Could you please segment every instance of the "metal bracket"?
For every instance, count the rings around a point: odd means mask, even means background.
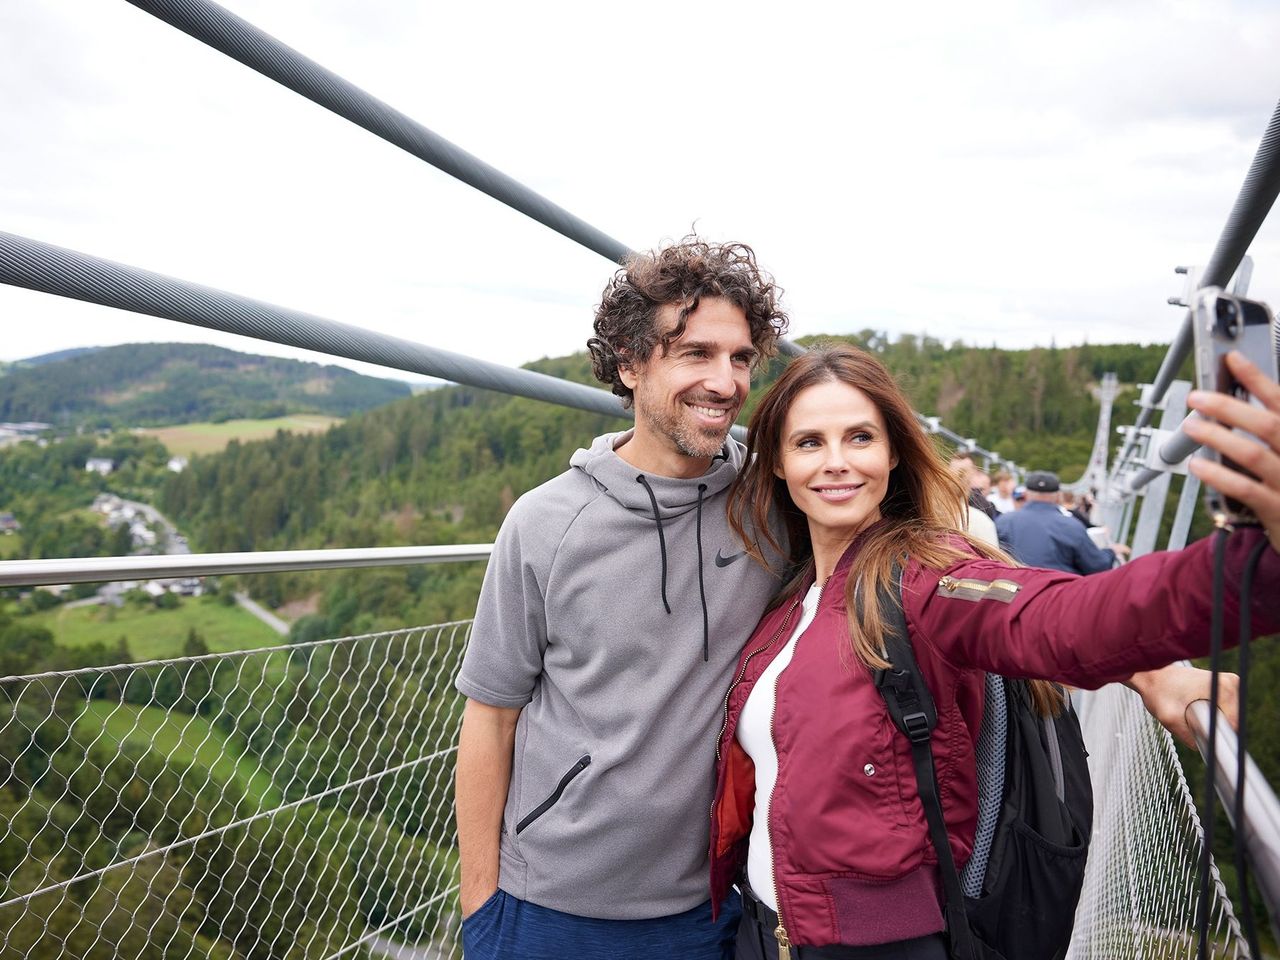
[[[1253,269],[1253,260],[1251,256],[1245,254],[1238,268],[1231,286],[1231,291],[1234,295],[1243,297],[1247,295]]]
[[[1163,395],[1159,402],[1152,402],[1152,397],[1154,386],[1153,384],[1140,384],[1140,397],[1133,403],[1141,408],[1162,411],[1166,409],[1166,403]]]
[[[1183,460],[1176,464],[1171,464],[1164,460],[1160,453],[1167,441],[1175,435],[1176,430],[1167,430],[1156,428],[1150,428],[1144,462],[1145,467],[1164,472],[1185,476],[1188,474],[1188,458]]]

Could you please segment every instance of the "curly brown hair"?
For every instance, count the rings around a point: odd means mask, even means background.
[[[775,353],[778,339],[785,333],[790,319],[778,304],[783,291],[757,263],[752,248],[742,243],[713,244],[692,235],[653,251],[633,255],[611,278],[597,307],[594,324],[595,335],[587,343],[595,376],[631,407],[633,391],[622,382],[620,369],[647,362],[659,346],[663,355],[684,332],[688,316],[697,309],[702,297],[724,297],[746,313],[752,343],[758,353],[757,366]],[[668,304],[680,304],[675,326],[663,335],[658,329],[658,309]]]

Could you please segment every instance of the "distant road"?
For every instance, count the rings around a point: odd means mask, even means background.
[[[287,636],[290,631],[290,625],[254,601],[245,592],[236,592],[233,596],[239,605],[280,635]]]
[[[175,525],[154,507],[147,503],[121,499],[122,503],[133,507],[143,514],[154,528],[158,526],[164,534],[165,553],[169,555],[182,555],[190,553],[190,548],[185,538],[180,535]]]

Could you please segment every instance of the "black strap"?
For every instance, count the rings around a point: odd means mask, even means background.
[[[981,960],[968,921],[960,878],[953,856],[942,810],[931,745],[931,735],[937,724],[936,706],[920,672],[909,639],[901,602],[900,571],[896,566],[893,573],[896,597],[881,593],[880,604],[885,654],[892,666],[874,672],[875,683],[884,698],[893,722],[910,740],[915,776],[932,844],[936,853],[945,899],[944,909],[952,956],[956,960]]]

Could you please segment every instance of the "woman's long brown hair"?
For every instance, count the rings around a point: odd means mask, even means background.
[[[857,555],[857,575],[846,579],[845,598],[851,644],[856,657],[871,669],[887,667],[879,603],[857,601],[861,597],[900,596],[892,583],[893,569],[910,557],[927,568],[940,571],[971,554],[955,545],[956,538],[964,540],[974,553],[1012,565],[1014,561],[1004,553],[970,537],[963,528],[966,493],[941,458],[894,379],[876,357],[842,343],[815,346],[790,363],[756,408],[749,425],[746,464],[729,491],[728,520],[754,560],[767,565],[766,554],[786,556],[791,577],[778,599],[791,595],[812,570],[813,554],[807,519],[791,498],[784,481],[777,476],[785,417],[796,397],[810,386],[839,380],[865,393],[880,411],[897,464],[890,473],[880,513],[885,522],[871,528]],[[1030,681],[1033,704],[1043,716],[1059,712],[1064,701],[1058,687],[1048,681]],[[786,547],[779,543],[778,533],[785,533]],[[785,529],[776,532],[774,524],[780,520]]]

